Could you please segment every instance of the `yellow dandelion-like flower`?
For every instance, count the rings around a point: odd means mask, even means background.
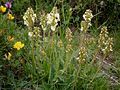
[[[6,55],[5,53],[5,58],[9,60],[10,60],[12,55],[9,51]]]
[[[0,12],[4,13],[5,11],[6,13],[6,7],[5,7],[1,5],[0,8]]]
[[[18,50],[19,50],[24,47],[24,44],[19,41],[20,42],[16,42],[13,46],[13,48],[17,49]]]
[[[15,17],[11,14],[9,13],[8,12],[7,17],[9,20],[13,20],[14,18]]]

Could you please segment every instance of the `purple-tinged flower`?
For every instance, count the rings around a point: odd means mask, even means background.
[[[9,9],[12,7],[11,2],[6,2],[5,6]]]

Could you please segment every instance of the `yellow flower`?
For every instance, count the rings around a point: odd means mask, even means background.
[[[12,36],[8,36],[7,39],[9,42],[13,41],[14,39],[14,37]]]
[[[1,5],[0,8],[0,12],[4,13],[5,11],[6,13],[6,7],[5,7]]]
[[[18,50],[19,50],[24,47],[24,44],[19,41],[20,42],[16,42],[13,47],[14,48]]]
[[[9,20],[13,20],[14,18],[15,17],[11,14],[9,13],[8,12],[7,17]]]
[[[11,54],[9,51],[8,54],[5,54],[5,58],[9,60],[10,60],[12,55]]]

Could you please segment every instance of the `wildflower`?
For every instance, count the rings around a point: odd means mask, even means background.
[[[18,50],[19,50],[24,47],[24,44],[19,41],[20,42],[16,42],[13,47],[14,48]]]
[[[40,28],[38,27],[34,27],[34,32],[33,30],[34,37],[40,37]]]
[[[51,14],[47,14],[47,24],[51,24],[53,22],[53,18]]]
[[[1,5],[0,8],[0,12],[5,13],[6,11],[6,7],[5,7]]]
[[[105,26],[101,28],[101,32],[99,36],[98,44],[100,44],[98,46],[101,50],[103,53],[103,54],[108,55],[109,53],[110,52],[114,50],[112,49],[113,43],[113,38],[110,38],[108,35],[107,26],[106,28]]]
[[[33,32],[28,32],[28,36],[31,37],[33,36]]]
[[[91,25],[91,24],[85,21],[81,21],[81,31],[86,32]]]
[[[65,37],[68,42],[71,42],[72,40],[72,36],[73,38],[71,30],[68,28],[66,30],[66,36]]]
[[[77,59],[79,63],[83,63],[86,59],[87,55],[87,51],[85,47],[80,47],[79,53],[77,58],[75,59]]]
[[[51,25],[51,30],[54,31],[55,31],[57,25],[55,24],[56,25]]]
[[[11,3],[12,2],[6,2],[5,5],[9,10],[12,6]]]
[[[58,26],[58,21],[60,21],[60,17],[58,12],[57,7],[54,7],[50,13],[48,14],[47,15],[47,24],[51,26],[51,30],[54,31],[55,31],[57,24]]]
[[[70,52],[72,49],[73,51],[72,46],[71,44],[67,44],[66,48],[66,52]]]
[[[8,36],[7,39],[9,42],[13,41],[14,39],[14,37],[12,36]]]
[[[81,31],[86,32],[91,25],[91,19],[93,18],[92,11],[90,9],[86,10],[86,11],[83,16],[83,17],[85,21],[81,21]]]
[[[101,28],[101,32],[100,33],[98,42],[99,46],[97,47],[103,47],[106,43],[107,40],[109,36],[108,35],[107,26],[106,28],[105,26]]]
[[[52,11],[51,12],[52,15],[53,13],[57,21],[60,21],[60,17],[58,12],[57,7],[53,7]]]
[[[40,28],[39,27],[35,27],[34,26],[33,31],[28,32],[28,36],[31,37],[32,37],[36,38],[41,37],[40,32]]]
[[[40,23],[41,26],[44,32],[45,31],[47,30],[47,23],[45,22],[47,22],[45,13],[44,12],[42,16],[41,14]]]
[[[15,17],[11,14],[9,13],[8,12],[7,17],[9,20],[13,20],[14,18]]]
[[[5,58],[9,60],[10,60],[12,55],[11,54],[9,51],[6,55],[5,53]]]
[[[34,14],[34,12],[32,8],[28,8],[23,17],[24,23],[26,26],[31,27],[33,26],[36,18],[36,14]]]
[[[113,50],[112,45],[113,47],[113,38],[109,38],[108,40],[108,44],[109,50],[110,51],[112,52]]]
[[[83,16],[84,20],[88,22],[91,22],[92,17],[93,18],[92,12],[89,8],[88,11],[87,9]]]
[[[66,30],[66,36],[65,37],[67,41],[66,50],[66,52],[70,52],[72,49],[71,40],[72,42],[72,36],[73,38],[71,30],[68,28]]]
[[[105,44],[106,44],[105,47],[103,47],[101,48],[104,54],[108,54],[108,53],[113,51],[112,47],[113,45],[113,38],[108,38],[108,39]]]

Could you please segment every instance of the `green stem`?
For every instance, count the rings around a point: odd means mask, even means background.
[[[106,57],[106,55],[105,55],[100,63],[100,65],[99,65],[95,75],[89,83],[90,84],[94,81],[96,76],[97,76],[97,72],[98,74],[101,69],[103,59],[104,61]]]
[[[35,5],[36,3],[35,7],[37,12],[38,7],[37,6],[37,0],[35,0]]]
[[[35,63],[34,50],[34,40],[32,40],[32,61],[33,71],[35,75],[36,67]]]

